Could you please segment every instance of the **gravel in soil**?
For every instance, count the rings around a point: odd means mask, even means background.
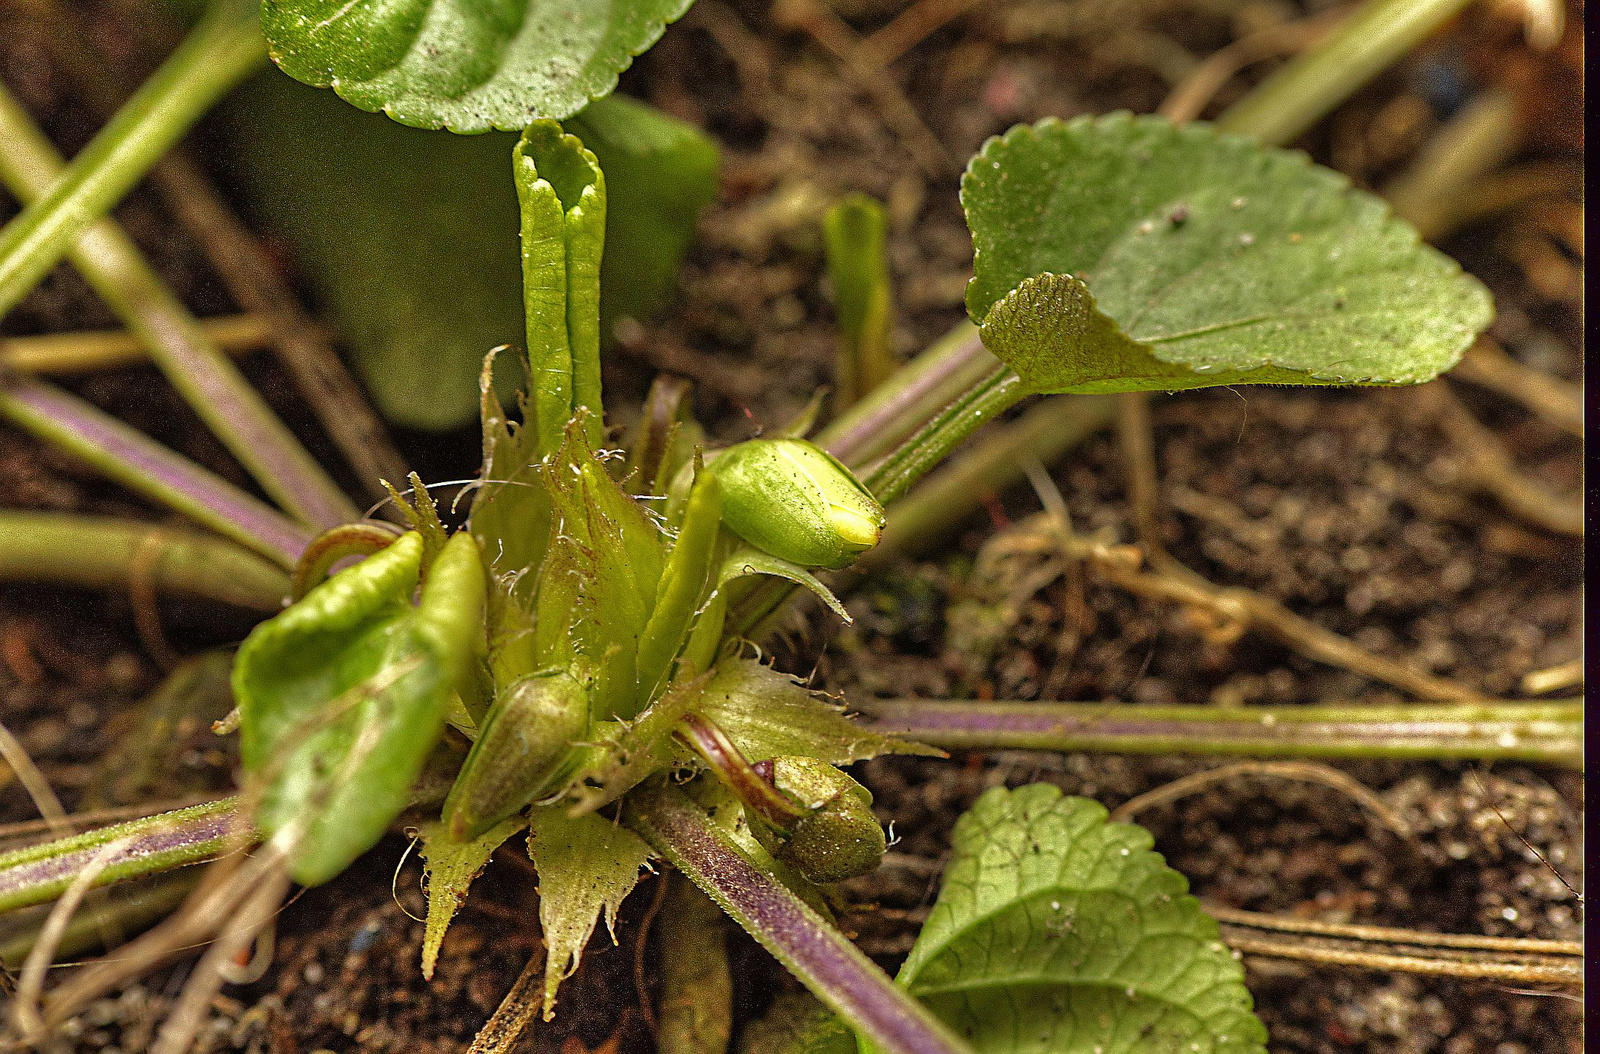
[[[671,320],[629,330],[605,377],[620,421],[659,369],[695,380],[698,412],[727,440],[783,423],[828,379],[834,332],[821,266],[820,213],[842,193],[862,189],[888,203],[902,353],[924,346],[958,319],[971,248],[955,195],[961,160],[1012,122],[1121,108],[1152,110],[1199,57],[1290,10],[1287,4],[1161,0],[987,5],[935,31],[878,78],[859,76],[802,28],[809,5],[702,1],[624,76],[624,88],[705,127],[725,145],[724,192],[705,217]],[[1366,648],[1495,695],[1516,694],[1522,676],[1580,654],[1579,545],[1515,520],[1465,487],[1462,455],[1404,392],[1302,392],[1250,389],[1154,400],[1163,539],[1174,556],[1214,581],[1255,589]],[[1394,698],[1393,691],[1254,635],[1209,644],[1191,615],[1064,573],[1022,541],[1038,499],[1026,491],[1001,495],[928,561],[901,563],[855,591],[850,629],[810,614],[778,653],[829,691],[897,696],[1098,699],[1227,705]],[[1581,777],[1523,766],[1341,764],[1408,822],[1414,837],[1402,841],[1327,787],[1248,778],[1226,782],[1139,816],[1198,895],[1225,905],[1302,917],[1509,936],[1577,938],[1582,908],[1561,879],[1581,889]],[[539,946],[532,878],[516,845],[501,852],[452,929],[433,985],[419,979],[418,867],[395,836],[337,880],[285,908],[269,973],[217,1000],[206,1050],[461,1051]],[[0,713],[72,809],[135,794],[107,777],[118,738],[149,734],[136,705],[161,672],[127,598],[8,586],[0,591]],[[1248,978],[1277,1051],[1513,1053],[1581,1050],[1581,1014],[1574,1002],[1483,985],[1251,959]],[[897,840],[883,870],[848,886],[845,925],[889,969],[904,955],[933,896],[952,821],[988,786],[1044,780],[1111,805],[1211,764],[1181,759],[1004,753],[870,762],[860,768]],[[1571,47],[1532,57],[1505,19],[1474,9],[1448,36],[1353,100],[1305,144],[1367,186],[1379,186],[1425,142],[1466,85],[1501,83],[1533,114],[1526,156],[1571,159],[1582,139],[1570,107]],[[1480,225],[1447,244],[1497,295],[1496,339],[1526,363],[1571,381],[1581,370],[1575,251],[1511,221]],[[645,1012],[654,980],[645,922],[655,882],[648,879],[624,907],[617,948],[598,934],[553,1023],[530,1028],[525,1050],[652,1049]],[[0,431],[0,489],[9,505],[147,515],[135,501],[10,430]],[[80,393],[236,480],[239,472],[148,368],[101,374],[74,385]],[[1123,465],[1110,436],[1078,448],[1053,473],[1079,532],[1132,540]],[[140,1051],[183,981],[183,967],[158,973],[82,1014],[57,1049]],[[1561,492],[1579,487],[1577,447],[1500,396],[1455,386],[1532,477]],[[117,214],[197,314],[232,309],[198,252],[143,190]],[[19,36],[0,45],[0,73],[70,153],[94,128],[34,45]],[[166,797],[227,786],[233,760],[195,722],[149,743]],[[67,267],[3,322],[7,333],[111,327],[114,322]],[[160,624],[171,647],[186,654],[243,637],[249,619],[209,606],[163,603]],[[791,981],[731,926],[739,1020],[750,1021]],[[475,460],[471,436],[402,437],[429,477],[456,478]],[[832,8],[862,34],[886,26],[903,3],[841,0]],[[281,373],[261,360],[250,373],[297,426],[308,425]],[[0,786],[0,819],[26,819],[31,807],[16,786]],[[96,9],[105,40],[131,39],[114,8]]]

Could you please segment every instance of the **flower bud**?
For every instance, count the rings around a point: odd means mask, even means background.
[[[846,566],[856,555],[875,546],[885,521],[882,506],[842,464],[813,443],[795,438],[754,439],[729,448],[718,456],[711,467],[722,483],[723,523],[756,548],[801,566],[834,569]]]
[[[521,810],[538,796],[551,791],[576,743],[585,739],[591,726],[589,697],[576,679],[562,671],[547,671],[516,680],[496,698],[445,802],[442,818],[451,837],[457,841],[475,838],[497,823]]]
[[[835,882],[870,872],[878,866],[886,849],[886,837],[871,809],[872,796],[868,790],[839,769],[819,759],[803,757],[780,757],[773,761],[773,781],[777,788],[808,811],[788,826],[787,837],[781,839],[753,824],[752,829],[777,859],[795,868],[810,881],[821,883]]]

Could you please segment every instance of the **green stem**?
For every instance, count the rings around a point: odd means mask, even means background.
[[[196,595],[258,611],[276,612],[289,592],[289,579],[282,569],[227,540],[155,524],[75,514],[0,510],[0,580],[41,582],[95,588],[128,589],[145,582],[161,591]]]
[[[1273,146],[1292,142],[1320,119],[1467,6],[1470,0],[1370,0],[1358,11],[1344,21],[1316,46],[1294,59],[1219,117],[1217,124],[1222,130],[1253,137]]]
[[[64,892],[78,873],[106,845],[124,839],[128,840],[94,882],[97,887],[209,860],[233,845],[254,840],[254,835],[237,809],[237,799],[227,798],[136,820],[5,853],[0,855],[0,913],[53,900]]]
[[[1112,421],[1116,406],[1111,396],[1082,395],[1047,397],[1014,421],[1001,425],[959,457],[938,469],[892,507],[878,546],[863,555],[855,566],[864,570],[879,567],[899,557],[914,554],[947,538],[948,533],[976,510],[982,496],[999,494],[1026,479],[1026,468],[1032,461],[1046,467]]]
[[[1031,393],[1009,367],[997,364],[985,377],[932,418],[861,480],[884,505],[895,501],[975,430]]]
[[[201,326],[166,287],[118,225],[101,215],[117,198],[58,201],[61,187],[78,184],[82,166],[96,148],[92,143],[68,168],[18,103],[0,87],[0,179],[30,207],[0,234],[0,262],[0,293],[5,289],[4,268],[21,257],[44,259],[53,264],[60,254],[45,250],[57,242],[8,242],[15,230],[24,235],[57,214],[68,217],[51,229],[65,231],[69,237],[59,243],[97,292],[150,350],[154,360],[180,393],[273,498],[308,524],[324,528],[355,518],[357,510],[270,409]],[[187,127],[151,128],[137,123],[131,131],[117,125],[130,111],[150,112],[167,120],[192,121],[200,109],[153,109],[145,85],[95,141],[122,135],[148,135],[167,142]],[[128,179],[137,178],[160,154],[129,150],[98,158],[101,167],[125,166]],[[259,52],[260,40],[252,25],[243,40]],[[164,84],[168,91],[184,92],[184,82]],[[188,43],[168,64],[168,68],[185,57]],[[15,302],[0,298],[0,313]],[[189,65],[200,61],[191,51]],[[150,84],[163,81],[159,72]],[[208,105],[214,93],[203,96]]]
[[[858,469],[889,453],[940,411],[987,376],[998,361],[981,343],[975,326],[964,320],[819,432],[814,440],[848,466]]]
[[[1154,706],[1114,703],[990,702],[874,699],[851,701],[875,731],[895,733],[948,750],[1024,749],[1069,752],[1223,755],[1283,758],[1477,760],[1520,761],[1583,769],[1583,701],[1381,705],[1347,704],[1224,707],[1214,706]]]
[[[83,231],[107,213],[212,104],[260,65],[265,55],[254,0],[218,0],[179,48],[139,90],[39,199],[0,232],[0,317],[9,312],[65,254]],[[9,143],[7,155],[20,143],[15,130],[7,128],[2,138]]]

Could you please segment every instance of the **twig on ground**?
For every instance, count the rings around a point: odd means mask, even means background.
[[[1480,337],[1451,374],[1452,378],[1478,385],[1519,403],[1552,426],[1580,439],[1584,438],[1584,418],[1583,395],[1580,387],[1520,363],[1489,337]]]
[[[830,9],[813,0],[783,0],[775,8],[774,14],[779,21],[804,31],[842,63],[848,75],[875,100],[882,117],[926,175],[938,179],[956,170],[954,160],[886,70],[884,65],[847,23]]]
[[[1337,8],[1306,19],[1267,27],[1240,39],[1208,56],[1163,102],[1157,112],[1180,124],[1195,120],[1225,84],[1247,66],[1270,57],[1301,51],[1319,41],[1332,26],[1347,17],[1348,9]]]
[[[1127,822],[1144,810],[1189,796],[1216,784],[1243,777],[1261,777],[1315,783],[1335,790],[1361,805],[1395,834],[1408,841],[1414,836],[1404,820],[1370,789],[1342,771],[1320,763],[1301,761],[1263,762],[1244,761],[1206,770],[1177,779],[1131,799],[1111,812],[1114,821]]]
[[[1505,510],[1526,521],[1554,533],[1580,538],[1584,532],[1584,511],[1581,499],[1555,493],[1518,470],[1509,453],[1496,435],[1476,419],[1447,385],[1435,383],[1421,387],[1416,394],[1435,415],[1437,422],[1455,447],[1467,454],[1467,470],[1461,482],[1494,498]]]
[[[466,1054],[507,1054],[514,1046],[526,1027],[539,1013],[542,1005],[545,968],[545,951],[540,947],[535,952],[493,1014],[476,1036]]]

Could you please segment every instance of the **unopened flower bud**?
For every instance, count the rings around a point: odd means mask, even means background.
[[[513,683],[497,697],[444,805],[443,819],[452,839],[469,841],[526,806],[538,796],[549,792],[576,744],[589,734],[590,708],[588,696],[578,681],[565,672],[553,671],[527,676]]]
[[[886,850],[886,837],[871,809],[872,797],[868,790],[839,769],[819,759],[802,757],[779,757],[772,764],[773,781],[777,788],[806,810],[806,814],[788,825],[787,837],[780,839],[752,824],[752,828],[779,860],[795,868],[810,881],[821,883],[835,882],[870,872],[878,866]]]
[[[726,449],[715,459],[712,469],[722,482],[723,522],[741,538],[763,551],[802,566],[833,569],[847,566],[858,554],[876,546],[885,521],[882,506],[842,464],[815,444],[795,438],[755,439]]]

